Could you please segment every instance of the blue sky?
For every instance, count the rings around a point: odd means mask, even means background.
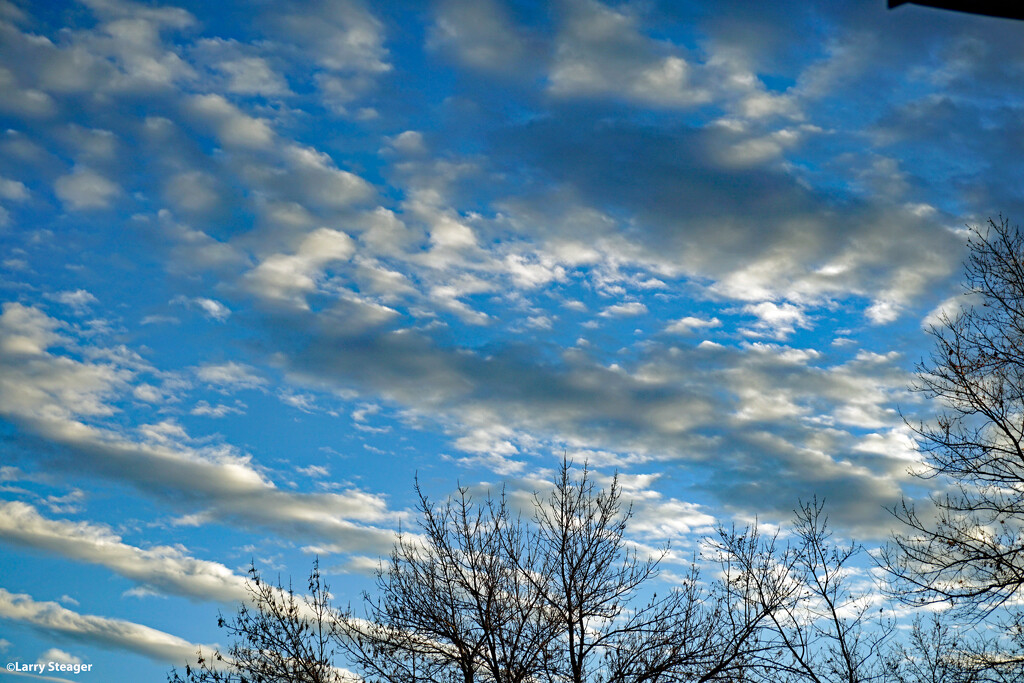
[[[597,0],[385,2],[338,0],[248,3],[0,2],[0,651],[8,661],[91,662],[93,681],[158,680],[199,645],[223,642],[214,618],[244,596],[243,573],[251,559],[267,572],[302,577],[317,553],[341,601],[355,598],[400,525],[410,525],[414,475],[437,498],[464,484],[481,493],[503,484],[519,502],[541,486],[564,454],[607,478],[617,470],[636,512],[632,538],[644,547],[673,542],[669,564],[684,562],[716,523],[785,522],[800,499],[825,498],[836,531],[877,545],[893,524],[885,508],[928,491],[907,473],[921,460],[900,415],[927,417],[933,407],[907,391],[915,363],[929,352],[928,322],[958,306],[966,225],[1024,214],[1024,27],[1019,23],[883,3],[601,2]]]

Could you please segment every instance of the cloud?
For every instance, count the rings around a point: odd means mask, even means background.
[[[21,87],[15,75],[8,69],[0,66],[0,110],[19,115],[33,117],[47,117],[53,114],[56,108],[52,97],[45,92],[34,88],[25,88]]]
[[[427,47],[450,55],[461,63],[475,69],[509,74],[517,73],[522,77],[524,70],[537,67],[524,62],[531,57],[530,50],[538,47],[513,20],[504,4],[495,0],[446,0],[436,5],[434,21],[428,32]]]
[[[119,185],[93,170],[87,167],[76,167],[70,174],[59,177],[55,182],[55,191],[57,196],[67,208],[74,210],[82,210],[106,208],[124,192]]]
[[[244,404],[238,404],[231,406],[220,404],[212,405],[205,401],[200,400],[196,405],[189,413],[193,415],[204,416],[215,418],[221,418],[231,414],[244,415],[245,411]]]
[[[181,638],[134,622],[78,613],[67,609],[55,602],[37,602],[28,594],[12,593],[0,587],[0,618],[26,623],[48,634],[57,634],[90,644],[129,651],[158,661],[179,665],[193,659],[200,646]],[[211,651],[212,646],[202,646]]]
[[[391,148],[399,153],[412,156],[424,154],[427,150],[422,133],[411,130],[407,130],[387,140]]]
[[[391,71],[385,26],[361,0],[316,0],[312,2],[297,2],[293,0],[273,4],[257,18],[264,31],[288,47],[286,54],[301,57],[296,68],[302,73],[311,74],[320,103],[331,112],[359,120],[371,120],[378,115],[375,109],[365,106],[349,110],[366,96],[373,93],[381,76]]]
[[[796,327],[806,328],[810,326],[804,311],[799,307],[787,302],[780,304],[767,301],[756,304],[747,304],[742,310],[759,318],[754,326],[744,332],[751,336],[766,336],[778,339],[784,339],[795,332]]]
[[[554,116],[507,131],[493,144],[496,164],[525,164],[546,182],[501,203],[503,215],[544,254],[575,254],[608,273],[633,268],[665,278],[704,282],[713,295],[752,304],[768,301],[820,301],[832,297],[862,296],[901,309],[955,271],[961,242],[944,224],[942,215],[923,214],[914,207],[875,197],[849,199],[839,211],[830,190],[808,187],[790,166],[755,165],[738,167],[720,156],[739,140],[734,133],[715,127],[653,126],[625,121],[609,122],[573,111],[573,118]],[[943,245],[922,252],[921,243]],[[612,216],[629,216],[623,223]]]
[[[221,322],[225,322],[231,316],[231,310],[223,303],[214,299],[202,297],[192,297],[178,296],[171,300],[171,304],[183,304],[188,307],[197,309],[202,312],[205,317]]]
[[[710,92],[694,84],[691,75],[692,68],[683,54],[668,43],[654,40],[641,33],[638,18],[625,10],[614,9],[595,0],[575,0],[567,4],[567,17],[556,42],[555,55],[548,78],[550,92],[562,96],[587,96],[604,95],[656,106],[688,107],[709,101]]]
[[[603,317],[617,317],[641,315],[647,313],[647,307],[642,302],[627,302],[620,304],[615,304],[607,307],[599,314]]]
[[[355,174],[338,168],[330,156],[312,147],[294,144],[283,147],[282,156],[289,172],[274,180],[284,184],[285,188],[290,188],[311,207],[336,210],[345,208],[372,198],[375,193],[367,182]]]
[[[160,546],[144,549],[126,544],[108,528],[84,522],[51,519],[44,517],[30,504],[18,502],[0,502],[0,538],[8,542],[55,554],[78,561],[100,565],[144,587],[197,600],[212,600],[228,604],[248,600],[244,577],[236,574],[223,565],[190,557],[179,547]]]
[[[206,64],[223,79],[221,83],[211,84],[214,90],[221,90],[238,95],[256,95],[266,97],[278,97],[292,95],[285,76],[276,69],[269,58],[254,46],[237,41],[215,37],[201,39],[191,47],[199,62]]]
[[[215,94],[206,94],[193,97],[186,105],[189,112],[208,124],[214,129],[221,144],[227,147],[246,150],[260,150],[269,149],[274,142],[274,132],[265,120],[248,115],[221,95]]]
[[[665,500],[659,496],[651,500],[639,500],[634,503],[634,515],[630,523],[630,532],[631,536],[653,541],[671,541],[678,542],[682,538],[712,534],[717,520],[699,505],[672,498]],[[646,491],[651,491],[651,486],[645,486]]]
[[[221,202],[221,197],[218,191],[219,179],[211,174],[200,171],[185,171],[172,176],[166,183],[164,193],[175,211],[196,212],[200,213],[210,211],[218,207]]]
[[[272,71],[266,60],[258,57],[243,57],[221,62],[217,65],[217,69],[227,75],[229,79],[227,86],[227,91],[242,94],[281,95],[289,92],[287,85],[279,75]]]
[[[388,53],[384,45],[384,26],[363,3],[356,0],[340,0],[332,2],[318,0],[311,3],[282,2],[275,5],[271,20],[276,27],[308,51],[311,58],[325,68],[339,72],[363,72],[374,74],[389,71],[391,67],[387,60]]]
[[[46,247],[13,230],[8,283],[23,286],[0,318],[0,412],[34,459],[56,474],[106,478],[202,524],[236,525],[351,553],[387,550],[396,513],[370,488],[319,496],[289,489],[293,462],[278,472],[188,417],[238,415],[240,403],[197,396],[166,405],[155,368],[143,368],[27,302],[66,265],[77,279],[41,291],[90,291],[124,314],[121,342],[161,354],[155,331],[179,339],[203,391],[259,391],[304,410],[355,399],[392,406],[407,429],[443,439],[454,463],[506,475],[533,471],[554,451],[587,454],[603,467],[685,475],[706,508],[666,494],[644,510],[642,534],[656,538],[697,532],[714,513],[787,517],[795,500],[816,492],[828,497],[836,522],[881,538],[916,454],[894,410],[906,381],[906,357],[857,353],[857,344],[877,349],[916,343],[904,328],[950,291],[963,240],[949,227],[993,206],[1020,211],[1021,118],[1005,84],[1020,84],[1019,42],[1010,29],[936,18],[919,27],[877,8],[728,3],[725,17],[681,5],[570,0],[533,13],[524,4],[442,1],[422,15],[420,63],[408,62],[408,35],[391,23],[406,10],[352,1],[267,4],[230,32],[208,15],[132,3],[95,0],[65,28],[50,14],[1,28],[0,41],[15,56],[0,66],[0,106],[14,123],[0,138],[0,195],[14,224],[31,208],[57,235]],[[193,343],[191,327],[132,330],[146,292],[122,300],[115,289],[131,267],[177,292],[165,296],[223,324],[203,327],[210,345]],[[111,555],[151,571],[197,560],[181,549],[135,548],[117,539]],[[111,220],[76,228],[48,214],[48,182],[66,210],[117,209]],[[643,314],[668,334],[633,333],[630,316]],[[637,498],[678,484],[650,481]],[[834,322],[848,344],[828,349]],[[91,523],[69,544],[105,527]],[[77,501],[48,500],[64,513]],[[366,450],[406,448],[374,441]]]
[[[97,298],[87,290],[81,289],[59,292],[49,296],[51,299],[71,308],[78,314],[82,314],[88,311],[91,305],[98,302]]]
[[[64,664],[81,664],[83,660],[81,658],[59,649],[55,648],[50,648],[41,654],[37,662],[45,667],[49,662],[56,662]]]
[[[380,496],[352,489],[343,493],[305,494],[281,490],[243,454],[228,445],[196,446],[185,430],[171,421],[138,425],[133,432],[110,426],[98,426],[81,421],[83,417],[101,418],[117,412],[110,402],[134,377],[131,369],[79,361],[47,351],[48,346],[63,342],[56,332],[60,323],[35,309],[8,303],[0,317],[0,415],[19,424],[24,429],[62,448],[50,459],[53,466],[124,482],[178,507],[203,510],[210,517],[248,526],[268,527],[290,535],[330,539],[339,547],[385,550],[391,546],[392,532],[364,524],[396,520]],[[229,363],[200,368],[199,378],[232,387],[260,385],[244,366]]]
[[[700,329],[720,327],[723,323],[716,317],[707,319],[691,316],[686,316],[674,321],[665,327],[665,332],[672,334],[689,335]]]
[[[0,377],[0,411],[31,414],[32,409],[41,409],[36,417],[62,417],[72,414],[87,416],[110,415],[114,410],[104,402],[114,391],[124,388],[131,375],[126,371],[108,365],[53,361],[45,349],[63,343],[66,339],[58,331],[62,325],[35,308],[9,303],[4,305],[0,317],[0,366],[11,369]],[[32,380],[23,383],[19,379]]]
[[[981,303],[979,297],[972,295],[957,294],[942,301],[921,320],[921,328],[928,331],[934,327],[942,327],[945,320],[955,320],[963,311]]]
[[[27,199],[29,195],[27,188],[22,182],[6,178],[0,177],[0,198],[12,201],[23,201]]]
[[[581,346],[565,351],[557,366],[538,362],[535,353],[523,346],[491,346],[483,353],[464,348],[447,350],[410,331],[377,336],[373,345],[303,326],[304,346],[278,356],[294,380],[322,390],[345,387],[401,405],[410,413],[441,421],[457,447],[473,456],[460,462],[488,467],[499,473],[518,472],[528,455],[565,449],[618,454],[608,461],[635,468],[646,462],[672,463],[697,477],[714,479],[710,490],[727,509],[787,517],[794,502],[811,489],[828,498],[837,523],[858,528],[863,538],[884,536],[892,522],[883,509],[899,501],[901,483],[907,481],[905,448],[883,455],[862,432],[885,434],[902,424],[894,406],[904,399],[908,378],[898,355],[861,355],[842,363],[821,352],[773,344],[666,346],[648,341],[634,360],[604,364]],[[787,483],[774,488],[756,484],[775,480],[783,471]]]
[[[150,8],[137,3],[112,0],[89,0],[85,3],[101,20],[94,30],[73,33],[69,46],[44,44],[44,57],[41,61],[41,80],[55,90],[88,92],[91,87],[102,92],[150,94],[171,88],[177,83],[189,80],[194,74],[193,70],[175,51],[164,46],[161,33],[183,30],[195,24],[195,18],[185,10],[177,8]],[[87,77],[80,83],[73,83],[76,73]]]
[[[258,389],[267,385],[269,381],[257,373],[253,367],[233,361],[229,361],[225,363],[204,365],[196,368],[196,376],[202,381],[213,386],[228,389]]]
[[[184,9],[173,7],[151,7],[128,0],[82,0],[95,14],[106,20],[137,19],[163,28],[184,29],[196,24],[196,18]]]
[[[326,228],[320,228],[305,236],[294,254],[275,254],[267,257],[246,276],[248,287],[265,299],[287,303],[300,308],[308,307],[304,296],[316,291],[325,267],[333,262],[349,260],[355,250],[355,243],[346,233]]]

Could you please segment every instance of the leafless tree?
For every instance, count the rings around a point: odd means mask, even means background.
[[[890,654],[890,666],[896,683],[982,683],[983,679],[979,667],[973,666],[972,653],[967,650],[965,635],[940,613],[933,613],[926,619],[919,615],[914,622],[906,642],[895,646]]]
[[[535,494],[532,519],[514,518],[504,497],[474,502],[465,488],[443,504],[434,505],[420,492],[418,536],[403,535],[377,578],[377,597],[367,599],[367,612],[359,619],[350,612],[340,618],[339,632],[350,634],[343,644],[358,669],[372,679],[395,683],[399,681],[517,683],[631,683],[736,680],[757,640],[758,624],[747,623],[729,602],[731,595],[722,584],[704,584],[695,565],[678,585],[653,594],[649,587],[658,574],[660,557],[646,558],[624,537],[633,511],[622,503],[617,477],[601,490],[586,466],[577,473],[564,461],[548,494]]]
[[[466,488],[460,488],[456,496],[439,507],[431,502],[418,487],[419,535],[401,534],[388,561],[377,573],[377,596],[366,596],[366,616],[357,619],[350,611],[339,616],[339,633],[347,634],[341,644],[364,675],[391,683],[419,681],[438,683],[454,680],[469,683],[481,678],[496,683],[520,683],[536,678],[549,658],[546,650],[553,628],[531,583],[521,580],[520,565],[529,565],[532,551],[525,542],[522,523],[510,515],[504,496],[475,504]]]
[[[888,643],[894,624],[872,599],[873,590],[856,590],[850,586],[854,560],[863,550],[858,544],[840,545],[834,541],[821,502],[802,503],[796,511],[793,542],[782,545],[777,536],[762,537],[755,527],[741,533],[720,531],[718,548],[734,572],[737,597],[757,611],[768,625],[747,674],[764,681],[805,681],[811,683],[865,683],[888,680],[891,672],[886,659]]]
[[[183,678],[175,669],[168,676],[169,683],[339,683],[346,680],[345,672],[334,665],[337,652],[335,622],[329,590],[320,573],[318,562],[314,562],[307,586],[308,595],[298,597],[290,587],[285,589],[280,582],[274,583],[263,580],[254,565],[249,570],[248,588],[250,595],[249,604],[242,604],[233,618],[218,617],[218,625],[237,639],[227,652],[198,653],[196,662],[185,665]]]
[[[862,631],[866,612],[848,613],[854,601],[844,584],[852,551],[831,545],[820,506],[802,506],[796,527],[799,544],[784,547],[751,531],[722,533],[712,553],[719,564],[717,574],[705,581],[695,562],[670,584],[656,581],[668,548],[650,554],[625,536],[634,511],[624,503],[617,476],[601,489],[587,466],[577,470],[564,461],[549,492],[533,496],[531,517],[514,516],[504,496],[474,499],[465,487],[439,505],[429,500],[417,486],[419,521],[414,533],[401,533],[389,558],[379,566],[375,594],[365,596],[363,613],[336,609],[315,565],[305,598],[264,581],[252,570],[251,603],[242,606],[234,619],[219,621],[237,641],[224,656],[218,651],[186,667],[184,679],[172,671],[169,683],[339,683],[351,668],[365,680],[378,683],[699,683],[748,681],[766,683],[787,675],[816,683],[864,683],[874,679],[869,673],[876,642]]]
[[[549,495],[534,497],[533,541],[538,551],[535,565],[523,573],[543,597],[546,610],[555,620],[557,638],[551,643],[552,664],[545,673],[549,679],[573,683],[593,681],[620,683],[733,680],[746,665],[750,651],[756,647],[759,624],[745,619],[753,614],[734,610],[724,584],[704,584],[695,565],[677,585],[637,605],[639,598],[659,572],[659,563],[667,549],[655,557],[644,557],[624,537],[633,510],[623,505],[617,477],[601,491],[585,466],[577,479],[564,461]]]
[[[929,359],[919,366],[916,390],[937,402],[941,411],[934,421],[914,425],[930,469],[922,475],[950,488],[950,493],[933,496],[931,509],[922,512],[906,501],[894,511],[907,529],[895,536],[884,560],[894,577],[896,593],[913,603],[949,601],[981,618],[1020,595],[1024,582],[1024,236],[1004,218],[973,229],[966,266],[965,290],[973,301],[954,315],[944,315],[930,331],[936,346]]]

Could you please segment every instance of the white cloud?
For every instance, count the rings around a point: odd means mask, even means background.
[[[960,315],[962,311],[980,303],[979,298],[974,296],[966,296],[959,294],[945,299],[926,315],[921,322],[921,329],[928,330],[934,327],[942,327],[945,320],[954,320]]]
[[[162,27],[178,29],[188,28],[196,23],[195,17],[185,10],[180,8],[159,6],[155,7],[148,6],[128,0],[81,0],[99,16],[106,20],[131,19],[138,19]]]
[[[88,416],[111,415],[115,410],[105,402],[115,391],[123,389],[131,376],[129,372],[106,365],[82,363],[70,360],[54,362],[46,349],[66,341],[57,331],[62,325],[36,309],[18,304],[4,304],[0,318],[0,367],[7,367],[11,370],[0,374],[0,412],[29,415],[39,418],[62,418],[72,414]]]
[[[514,432],[507,427],[501,426],[488,426],[474,429],[469,433],[455,440],[455,446],[462,451],[503,456],[516,455],[520,450],[508,439]]]
[[[648,309],[642,302],[633,301],[619,304],[615,304],[607,307],[599,314],[603,317],[623,317],[641,315],[647,313]]]
[[[647,539],[668,540],[677,543],[681,539],[694,534],[710,534],[713,530],[717,520],[699,505],[674,499],[663,500],[659,498],[651,501],[640,500],[634,503],[634,515],[630,525],[630,533]],[[645,491],[653,494],[649,486],[644,486]]]
[[[503,72],[521,69],[529,46],[514,24],[504,4],[492,0],[446,0],[437,6],[435,20],[428,33],[427,47],[453,55],[462,63],[473,68]]]
[[[319,478],[324,478],[330,476],[330,470],[324,466],[314,465],[309,466],[296,468],[298,472],[310,477]]]
[[[686,316],[674,321],[665,327],[665,332],[673,334],[689,335],[700,329],[720,327],[722,323],[717,317],[707,319],[691,316]]]
[[[27,188],[22,182],[0,177],[0,198],[12,201],[22,201],[28,198],[29,194]]]
[[[97,298],[87,290],[81,289],[70,291],[65,291],[50,295],[49,298],[71,308],[76,312],[80,314],[87,312],[91,305],[98,302]]]
[[[65,651],[55,648],[50,648],[41,654],[37,662],[45,667],[50,662],[55,662],[63,664],[80,664],[84,661],[79,657],[75,656]]]
[[[194,96],[187,104],[188,110],[207,122],[214,128],[221,143],[226,146],[235,148],[260,150],[270,148],[275,140],[274,132],[265,120],[250,116],[222,96],[215,94],[207,94]]]
[[[526,326],[533,329],[546,330],[551,330],[557,317],[543,315],[537,316],[529,316],[526,321]]]
[[[68,209],[76,210],[99,209],[108,207],[114,199],[118,198],[123,192],[120,186],[99,173],[87,167],[78,166],[70,174],[59,177],[55,182],[55,193]]]
[[[207,298],[197,298],[192,300],[204,313],[208,317],[223,322],[230,316],[230,309],[219,301]]]
[[[225,363],[204,365],[196,368],[196,376],[202,381],[213,386],[232,389],[258,389],[267,385],[269,381],[257,373],[255,368],[235,361],[230,361]]]
[[[205,317],[221,322],[227,321],[231,314],[231,310],[224,304],[219,301],[213,299],[202,297],[196,297],[190,298],[183,296],[178,296],[171,300],[171,304],[183,304],[190,308],[195,308],[202,312]]]
[[[103,90],[121,93],[141,92],[146,93],[167,89],[194,76],[194,71],[177,53],[173,46],[164,46],[161,33],[194,26],[195,18],[185,10],[177,8],[148,8],[140,4],[115,0],[85,0],[85,4],[103,19],[93,32],[84,32],[76,37],[71,67],[75,66],[74,58],[81,60],[83,56],[99,61],[107,72],[105,81],[97,80],[96,85]],[[71,74],[64,73],[65,79]]]
[[[281,76],[273,71],[265,59],[258,57],[241,57],[217,63],[216,68],[230,77],[227,86],[228,91],[240,94],[271,96],[284,95],[290,92],[287,84]]]
[[[784,151],[789,148],[797,145],[804,136],[802,129],[784,128],[763,134],[729,136],[730,141],[718,150],[718,157],[720,162],[728,166],[739,168],[756,167],[782,158]]]
[[[55,112],[56,106],[52,97],[44,91],[34,88],[25,88],[21,87],[16,76],[9,70],[0,65],[0,111],[28,117],[48,117]]]
[[[751,329],[745,330],[745,334],[752,336],[765,336],[777,339],[783,339],[794,333],[796,327],[809,328],[809,321],[803,309],[793,304],[786,302],[779,304],[767,301],[756,304],[749,304],[744,306],[743,311],[756,316],[758,320]]]
[[[412,156],[425,154],[427,150],[422,133],[411,130],[407,130],[392,138],[388,138],[388,142],[392,149],[403,154]]]
[[[200,171],[186,171],[174,175],[167,182],[163,192],[175,210],[202,212],[215,208],[220,203],[220,196],[217,190],[218,180],[214,175]]]
[[[281,391],[278,396],[282,402],[304,412],[309,413],[317,411],[317,407],[315,397],[310,394],[300,394],[289,391]]]
[[[693,82],[691,65],[672,45],[642,35],[637,17],[593,0],[576,0],[568,4],[569,16],[557,40],[554,62],[548,77],[550,92],[564,96],[590,96],[601,95],[630,100],[653,106],[688,107],[710,100],[710,93]]]
[[[355,253],[355,243],[346,233],[328,228],[320,228],[305,236],[294,254],[275,254],[267,257],[246,275],[248,286],[265,299],[280,301],[302,308],[308,307],[303,296],[315,291],[324,268],[333,262],[348,260]]]
[[[62,339],[53,332],[59,323],[35,309],[9,303],[0,317],[0,415],[19,424],[24,429],[58,445],[63,458],[56,462],[74,469],[121,481],[181,506],[201,509],[213,518],[273,529],[286,533],[331,538],[337,545],[382,551],[391,546],[392,532],[356,523],[395,520],[382,497],[356,490],[326,494],[305,494],[282,491],[245,455],[227,445],[197,446],[181,426],[170,421],[138,426],[134,434],[115,425],[85,424],[79,417],[101,418],[116,412],[110,401],[134,378],[129,369],[74,360],[64,355],[53,355],[46,347]],[[263,380],[239,363],[203,366],[196,371],[200,379],[224,386],[262,386]]]
[[[132,622],[93,615],[85,615],[67,609],[55,602],[37,602],[28,594],[12,593],[0,587],[0,617],[25,623],[48,632],[68,636],[97,645],[131,652],[164,662],[179,665],[183,662],[192,660],[200,646],[174,635]],[[204,649],[213,650],[207,644]]]
[[[126,544],[108,528],[84,522],[51,519],[44,517],[31,505],[19,502],[0,503],[0,539],[75,560],[103,566],[143,586],[158,590],[162,593],[180,595],[191,598],[231,603],[248,600],[244,577],[236,574],[222,564],[189,557],[180,547],[158,546],[144,549]]]
[[[865,311],[865,315],[869,320],[875,324],[883,324],[891,322],[898,319],[901,309],[899,302],[888,299],[880,299],[872,303]]]
[[[339,73],[354,73],[377,74],[389,71],[391,67],[387,60],[388,53],[384,45],[385,37],[383,24],[358,0],[338,0],[331,2],[319,0],[314,2],[283,2],[276,5],[277,14],[269,19],[276,30],[282,30],[300,46],[308,51],[311,58],[322,66]]]
[[[223,404],[212,405],[205,401],[201,400],[196,405],[189,413],[193,415],[210,417],[215,418],[221,418],[231,414],[236,414],[240,415],[245,414],[245,405],[240,403],[230,406]]]
[[[338,168],[334,163],[330,156],[312,147],[295,144],[285,145],[281,152],[282,158],[289,170],[278,180],[293,184],[295,194],[310,206],[336,210],[343,209],[373,196],[373,190],[367,182],[355,174]]]
[[[150,315],[144,317],[140,322],[141,325],[162,324],[176,325],[180,323],[179,319],[173,316],[159,315]]]

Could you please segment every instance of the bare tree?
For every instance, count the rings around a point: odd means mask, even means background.
[[[253,565],[250,569],[247,586],[250,594],[250,604],[242,604],[233,619],[218,617],[218,625],[237,639],[225,655],[218,650],[211,653],[198,652],[195,664],[185,664],[184,678],[174,669],[168,676],[169,683],[338,683],[346,680],[344,671],[335,667],[334,662],[337,652],[334,613],[327,584],[323,581],[318,564],[315,560],[307,585],[307,596],[296,596],[291,587],[285,589],[281,583],[269,583],[263,580]]]
[[[365,596],[365,618],[357,618],[349,611],[339,616],[339,633],[347,634],[340,642],[363,675],[393,683],[416,681],[439,682],[453,680],[470,683],[479,678],[498,683],[520,683],[537,677],[548,659],[546,648],[552,637],[552,626],[531,583],[521,580],[520,565],[531,564],[531,551],[525,542],[522,523],[510,515],[504,496],[475,505],[467,489],[461,487],[455,497],[439,507],[433,504],[417,486],[420,535],[401,534],[389,559],[377,572],[377,596]]]
[[[974,665],[973,653],[969,651],[963,633],[939,613],[932,613],[927,620],[919,616],[915,619],[908,638],[905,643],[895,646],[890,654],[891,668],[895,680],[899,683],[980,683],[984,680],[980,668]]]
[[[931,498],[933,511],[921,512],[906,501],[894,511],[907,530],[896,535],[885,556],[886,566],[895,578],[895,591],[906,601],[921,603],[949,601],[982,617],[1019,595],[1024,584],[1024,235],[1004,219],[989,222],[986,228],[973,228],[966,265],[965,290],[975,301],[955,315],[944,315],[930,331],[936,346],[929,359],[919,366],[916,390],[937,401],[942,410],[933,422],[914,425],[930,469],[922,475],[948,485],[951,492]]]
[[[758,627],[744,622],[729,604],[729,590],[702,583],[695,565],[681,583],[641,601],[659,571],[659,557],[645,558],[624,536],[633,511],[623,504],[617,478],[600,490],[586,466],[576,476],[569,462],[563,462],[549,494],[534,496],[532,520],[514,518],[504,497],[474,502],[465,488],[440,506],[419,495],[419,536],[403,535],[377,578],[377,597],[367,598],[365,615],[358,619],[350,612],[341,617],[339,632],[349,636],[342,641],[356,667],[371,679],[386,681],[521,683],[544,680],[550,683],[631,683],[730,680],[746,665],[747,650],[757,641]]]
[[[514,517],[504,496],[474,501],[467,488],[440,504],[432,503],[417,486],[419,521],[414,533],[400,533],[393,551],[377,572],[375,594],[365,596],[363,613],[333,609],[316,565],[305,598],[263,581],[253,569],[250,604],[242,606],[234,619],[219,622],[237,640],[225,656],[218,651],[185,668],[185,678],[172,671],[170,683],[339,682],[347,672],[338,663],[354,669],[364,680],[382,683],[695,683],[769,679],[756,672],[778,672],[777,654],[784,645],[773,625],[785,623],[778,610],[795,610],[792,568],[802,556],[787,552],[788,570],[778,571],[777,560],[753,534],[725,539],[720,578],[704,582],[695,562],[675,585],[654,584],[667,548],[650,556],[625,537],[633,509],[623,503],[617,476],[602,490],[587,467],[577,471],[564,461],[548,494],[534,494],[532,518]]]
[[[678,584],[638,605],[637,600],[659,574],[659,563],[668,549],[653,557],[644,557],[624,537],[633,510],[623,506],[617,476],[605,490],[599,490],[586,466],[575,479],[569,464],[563,461],[549,496],[535,495],[533,541],[538,551],[536,564],[523,573],[543,597],[546,610],[554,617],[557,635],[550,648],[553,659],[546,674],[549,679],[575,683],[600,680],[615,683],[732,680],[746,664],[746,656],[757,641],[758,625],[742,619],[752,614],[733,611],[725,586],[703,583],[695,564]]]
[[[834,543],[821,502],[800,504],[794,520],[794,540],[785,546],[779,543],[778,536],[761,537],[755,527],[739,533],[720,531],[718,547],[728,566],[735,569],[736,596],[756,612],[767,625],[747,673],[765,681],[789,680],[813,683],[867,683],[889,679],[891,668],[887,659],[888,641],[895,625],[872,600],[873,590],[855,590],[849,585],[853,571],[852,562],[863,550],[858,544],[842,545]]]
[[[661,607],[667,598],[652,604],[626,619],[620,619],[641,586],[657,575],[657,559],[641,559],[636,550],[627,546],[623,535],[632,512],[621,508],[621,491],[616,477],[607,490],[599,491],[585,466],[579,481],[574,481],[568,464],[564,461],[548,498],[535,497],[535,538],[539,549],[537,566],[525,566],[524,575],[543,597],[545,605],[555,618],[561,641],[559,652],[559,674],[572,683],[590,680],[596,661],[624,632],[659,628],[655,621],[671,617]]]

